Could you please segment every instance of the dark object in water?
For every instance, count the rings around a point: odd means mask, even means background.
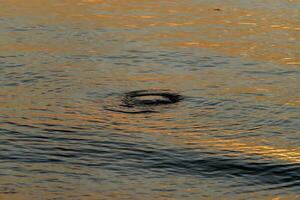
[[[212,10],[216,11],[221,11],[221,9],[219,8],[216,8]]]
[[[110,98],[110,103],[104,106],[105,109],[109,111],[132,114],[153,113],[157,113],[161,111],[162,106],[176,103],[183,99],[184,97],[175,92],[170,90],[162,90],[152,89],[150,90],[140,90],[128,92],[120,97]]]
[[[125,94],[122,100],[122,101],[125,105],[129,107],[136,106],[154,106],[159,105],[172,104],[177,102],[183,99],[183,97],[177,93],[171,92],[167,90],[137,90],[139,91],[134,91],[126,93]]]

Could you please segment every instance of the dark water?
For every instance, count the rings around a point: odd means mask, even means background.
[[[0,199],[36,200],[45,199],[87,200],[110,199],[294,199],[300,199],[300,100],[299,41],[299,21],[296,17],[300,7],[296,1],[253,1],[249,2],[193,1],[184,2],[176,1],[95,1],[25,1],[1,1],[0,17]],[[130,91],[149,90],[177,91],[184,99],[173,104],[149,106],[157,112],[129,113],[142,108],[121,107],[125,112],[119,112],[122,95]]]

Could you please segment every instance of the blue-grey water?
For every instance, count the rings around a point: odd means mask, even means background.
[[[300,125],[299,16],[300,6],[298,1],[277,0],[227,1],[190,0],[186,1],[112,0],[44,0],[34,1],[9,0],[0,2],[0,200],[46,200],[159,199],[163,200],[234,199],[300,199]],[[176,92],[183,96],[183,100],[171,105],[154,105],[155,112],[135,113],[137,108],[121,107],[123,94],[135,90],[168,90]]]

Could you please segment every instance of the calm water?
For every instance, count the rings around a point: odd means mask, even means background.
[[[181,1],[119,0],[29,0],[1,0],[0,12],[0,200],[51,200],[154,199],[158,200],[189,199],[300,199],[300,121],[299,21],[300,2],[289,0],[214,1],[194,0]],[[179,92],[185,99],[175,104],[155,107],[160,112],[134,114],[110,111],[107,107],[114,108],[118,106],[122,94],[133,90],[166,89]]]

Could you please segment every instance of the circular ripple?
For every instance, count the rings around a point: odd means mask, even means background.
[[[169,90],[157,90],[151,89],[153,90],[140,90],[128,92],[121,96],[122,97],[108,99],[110,100],[110,105],[105,107],[106,110],[125,113],[151,113],[158,112],[158,108],[162,108],[160,106],[177,103],[184,98],[176,92]]]

